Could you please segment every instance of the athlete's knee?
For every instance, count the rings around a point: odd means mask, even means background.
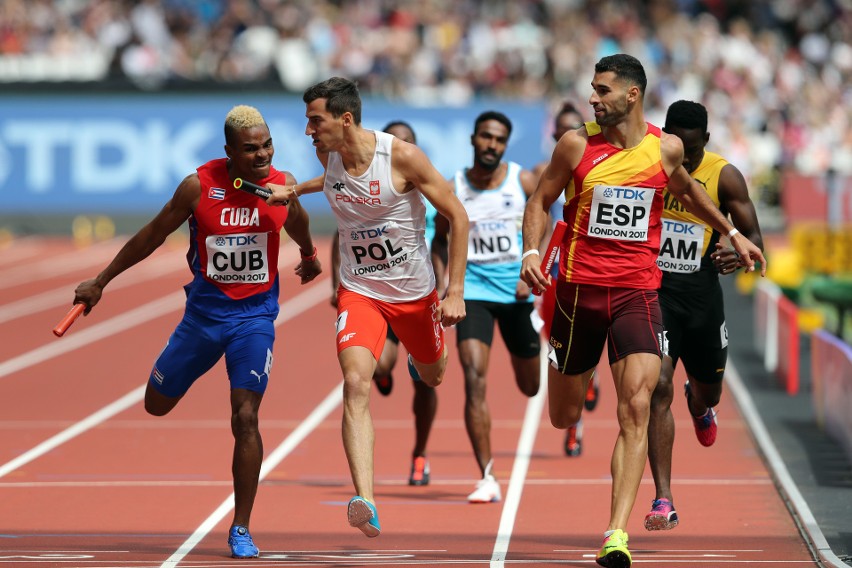
[[[249,405],[243,405],[232,412],[231,421],[232,432],[237,436],[250,434],[258,431],[258,416],[254,408]]]
[[[485,375],[472,366],[464,368],[465,392],[465,400],[469,403],[476,403],[484,401],[486,392],[486,382]]]
[[[558,429],[566,429],[571,427],[578,423],[582,414],[582,409],[564,409],[556,410],[551,408],[549,413],[552,426]]]
[[[369,393],[371,381],[371,377],[368,377],[357,371],[345,372],[343,379],[343,386],[344,398],[349,399],[360,397],[367,397]]]
[[[541,373],[540,364],[540,357],[537,352],[534,356],[528,357],[523,357],[512,355],[512,363],[515,374],[516,382],[517,386],[525,396],[530,397],[537,395],[540,385],[540,377]]]
[[[662,377],[652,392],[651,403],[651,413],[659,413],[666,412],[671,406],[674,396],[674,389],[671,380],[663,380]]]
[[[697,392],[700,397],[700,401],[706,406],[710,407],[714,407],[719,404],[722,392],[722,385],[720,381],[718,384],[709,384],[703,385],[699,388],[693,390],[693,393]]]
[[[623,429],[632,427],[645,429],[649,420],[651,407],[650,398],[652,398],[641,390],[629,395],[625,395],[618,403],[618,420],[620,425]]]
[[[540,375],[537,371],[536,373],[522,373],[521,377],[519,378],[518,385],[523,394],[528,397],[532,397],[536,395],[540,388]]]
[[[149,383],[145,393],[144,404],[145,411],[149,414],[155,416],[163,416],[167,414],[174,408],[181,397],[168,397],[155,390]]]

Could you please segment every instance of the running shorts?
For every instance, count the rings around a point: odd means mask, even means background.
[[[700,290],[692,288],[687,293],[664,285],[658,293],[668,342],[668,354],[672,359],[674,367],[681,358],[689,376],[702,383],[717,384],[723,380],[727,360],[728,334],[725,320],[723,294],[718,279],[704,281]]]
[[[662,357],[665,351],[662,316],[656,290],[606,287],[560,281],[556,286],[556,302],[549,341],[550,345],[549,359],[552,366],[562,373],[572,375],[584,373],[597,365],[606,341],[610,364],[634,353],[651,353]]]
[[[377,300],[340,287],[338,293],[338,313],[336,325],[337,353],[348,347],[357,346],[364,347],[371,351],[377,361],[380,356],[386,340],[388,325],[392,326],[394,333],[414,359],[426,364],[434,363],[441,358],[445,345],[444,330],[437,318],[438,297],[435,290],[422,299],[408,302],[392,303]]]
[[[540,355],[540,337],[533,325],[531,316],[534,309],[534,304],[529,302],[517,303],[504,303],[476,300],[465,300],[466,317],[456,325],[457,344],[467,339],[478,339],[490,347],[493,340],[494,325],[496,320],[499,327],[501,335],[508,350],[512,355],[523,358],[530,358]]]
[[[183,396],[196,380],[212,368],[224,354],[231,389],[240,388],[263,394],[267,386],[273,358],[272,352],[275,335],[273,319],[259,317],[231,322],[221,322],[187,310],[154,364],[149,379],[154,389],[163,395],[171,398]]]

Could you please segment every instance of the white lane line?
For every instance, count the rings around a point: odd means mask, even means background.
[[[501,518],[490,563],[491,568],[502,568],[505,561],[529,466],[530,459],[539,427],[547,389],[548,362],[546,346],[542,344],[540,359],[540,385],[538,393],[528,401],[509,484],[501,515]]]
[[[55,435],[13,459],[0,467],[0,478],[45,454],[64,443],[68,441],[137,403],[144,395],[145,385],[137,388],[70,427]]]
[[[307,436],[323,422],[328,415],[342,403],[343,382],[341,381],[310,414],[262,463],[260,474],[260,480],[264,479],[268,473],[284,460]],[[206,536],[234,507],[234,494],[232,493],[161,566],[161,568],[174,567],[199,543],[203,540]],[[327,297],[327,290],[323,289],[323,298]]]
[[[833,568],[850,568],[847,564],[834,554],[821,530],[806,501],[799,490],[771,437],[748,391],[745,387],[739,373],[730,360],[726,369],[725,380],[735,398],[743,418],[747,423],[780,488],[795,512],[794,520],[808,543],[824,563]]]
[[[185,303],[185,295],[182,291],[169,296],[158,302],[154,302],[115,318],[55,343],[35,350],[0,365],[0,378],[11,371],[12,366],[18,370],[68,351],[114,333],[119,330],[131,327],[161,314],[156,312],[174,304],[175,298],[180,298],[179,307]],[[146,384],[142,385],[124,396],[10,461],[0,467],[0,478],[103,422],[143,399]],[[327,284],[324,280],[312,285],[308,289],[280,305],[280,311],[275,326],[302,313],[327,297]],[[151,317],[145,317],[146,309],[157,314]],[[34,353],[44,351],[41,359]],[[120,319],[117,325],[108,324]],[[173,307],[164,313],[177,309]]]
[[[186,295],[182,290],[168,295],[83,330],[52,341],[42,346],[0,363],[0,378],[77,349],[84,346],[177,310],[185,305]],[[46,336],[50,334],[45,330]]]

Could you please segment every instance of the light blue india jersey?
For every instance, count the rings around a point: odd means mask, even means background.
[[[508,162],[507,176],[499,188],[482,190],[472,187],[466,178],[466,170],[457,171],[454,178],[455,192],[467,211],[470,223],[467,266],[465,274],[464,295],[465,300],[478,300],[502,303],[516,303],[515,294],[520,272],[522,240],[521,227],[527,197],[520,183],[519,175],[522,169],[518,163]],[[532,302],[532,296],[525,301]]]

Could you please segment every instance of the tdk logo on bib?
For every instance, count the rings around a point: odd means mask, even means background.
[[[384,226],[380,228],[373,228],[358,230],[352,230],[350,236],[351,240],[357,240],[377,238],[377,237],[386,236],[388,232],[387,227],[388,226]]]
[[[703,229],[704,228],[692,223],[685,223],[667,219],[663,219],[663,229],[674,234],[695,235],[697,227],[698,229],[699,227],[703,236]]]
[[[228,246],[232,247],[236,246],[257,245],[257,235],[223,235],[221,236],[216,236],[216,240],[215,242],[216,246]]]
[[[604,191],[604,197],[611,198],[644,201],[645,199],[645,194],[647,190],[638,190],[633,188],[611,187],[607,187]]]

